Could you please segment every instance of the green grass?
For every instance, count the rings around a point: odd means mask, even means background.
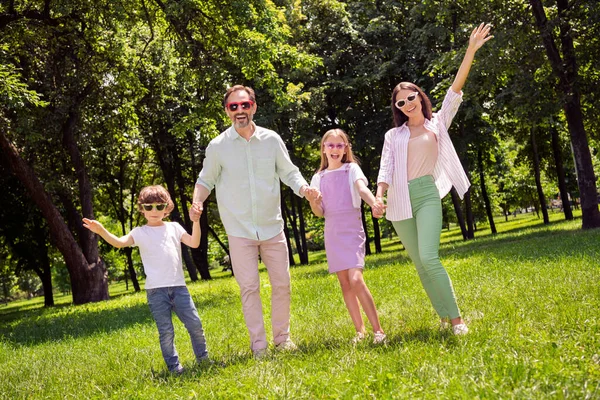
[[[224,365],[205,367],[196,366],[187,334],[182,324],[176,321],[176,343],[187,373],[177,378],[166,373],[158,345],[157,332],[147,306],[144,293],[126,294],[123,285],[111,285],[112,301],[78,306],[70,306],[70,296],[58,296],[56,308],[44,309],[39,299],[12,303],[0,309],[0,397],[9,399],[30,398],[287,398],[487,398],[600,398],[600,267],[600,230],[580,231],[581,219],[565,223],[557,212],[548,227],[531,215],[497,221],[498,235],[493,236],[481,226],[474,241],[463,242],[456,228],[443,234],[441,258],[453,281],[459,304],[472,332],[463,338],[438,331],[438,321],[414,269],[397,240],[385,241],[383,254],[368,256],[365,278],[379,309],[382,323],[389,336],[389,345],[377,347],[367,343],[352,347],[353,329],[335,277],[327,273],[323,252],[311,254],[312,265],[292,268],[292,336],[299,346],[298,352],[286,354],[273,353],[264,360],[254,360],[250,355],[237,284],[224,273],[211,281],[188,284],[204,324],[211,356]],[[264,270],[261,277],[267,327],[269,331],[269,283]]]

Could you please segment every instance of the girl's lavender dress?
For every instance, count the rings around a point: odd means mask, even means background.
[[[325,221],[324,239],[329,272],[334,273],[352,268],[363,268],[365,252],[365,234],[362,223],[360,208],[354,208],[352,202],[351,188],[349,182],[349,170],[350,164],[346,163],[337,170],[321,174],[320,188],[322,195],[322,203]]]

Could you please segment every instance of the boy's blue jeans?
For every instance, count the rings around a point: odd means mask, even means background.
[[[150,309],[157,326],[159,334],[160,345],[163,357],[169,370],[172,371],[180,365],[178,355],[174,343],[174,329],[172,321],[172,310],[184,324],[190,336],[193,350],[197,361],[207,358],[208,356],[203,328],[196,308],[186,286],[174,286],[149,289],[146,290],[147,298]]]

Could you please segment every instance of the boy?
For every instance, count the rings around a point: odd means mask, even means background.
[[[195,211],[192,218],[193,224],[192,235],[188,234],[179,223],[162,221],[173,210],[174,205],[167,190],[162,185],[143,187],[138,198],[138,210],[143,214],[147,221],[146,225],[134,228],[130,233],[119,238],[106,230],[99,221],[83,218],[83,226],[100,236],[115,248],[138,245],[146,277],[145,288],[150,309],[158,328],[161,351],[170,372],[180,374],[184,371],[174,345],[174,332],[171,314],[173,310],[189,332],[194,353],[198,362],[208,359],[205,337],[199,316],[185,283],[182,264],[181,243],[194,248],[198,248],[200,241],[199,217],[202,211],[201,203],[196,203],[191,206]]]

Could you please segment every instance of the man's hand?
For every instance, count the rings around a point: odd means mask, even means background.
[[[307,187],[304,192],[305,195],[309,202],[317,204],[320,204],[322,199],[322,195],[320,191],[318,189],[310,187]]]
[[[203,211],[203,203],[201,202],[194,202],[191,207],[189,211],[189,216],[193,223],[194,222],[198,222]]]

